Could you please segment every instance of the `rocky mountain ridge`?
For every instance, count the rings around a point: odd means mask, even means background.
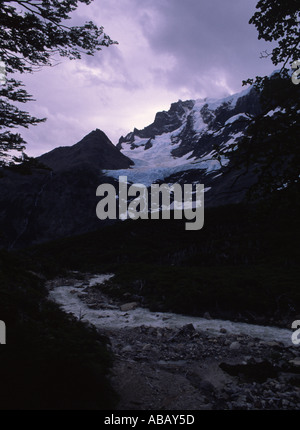
[[[59,147],[37,158],[35,164],[27,169],[26,164],[12,168],[1,168],[1,179],[2,191],[0,199],[0,247],[14,248],[96,230],[104,224],[96,218],[95,209],[97,204],[96,189],[102,183],[116,184],[120,175],[127,176],[130,183],[142,183],[148,186],[154,182],[205,184],[205,207],[240,202],[244,197],[246,191],[255,179],[251,170],[237,181],[240,171],[235,167],[230,166],[230,157],[231,145],[240,139],[244,134],[249,118],[259,112],[259,102],[257,93],[252,88],[217,101],[213,99],[181,101],[172,104],[168,112],[160,112],[156,114],[154,122],[142,130],[136,130],[121,138],[115,147],[102,130],[94,130],[72,147]],[[228,157],[218,157],[218,148],[228,148]]]
[[[86,166],[87,169],[94,168],[98,170],[106,168],[115,169],[129,168],[133,164],[131,160],[118,151],[115,145],[108,138],[103,131],[96,129],[83,138],[82,140],[73,146],[59,147],[37,158],[37,160],[49,167],[55,172],[65,171],[69,171]]]
[[[128,177],[129,182],[143,183],[148,186],[152,183],[158,182],[173,183],[204,183],[206,204],[208,206],[240,202],[243,198],[247,189],[257,180],[251,167],[246,175],[240,175],[239,166],[230,165],[230,154],[244,136],[251,118],[260,113],[259,95],[252,87],[237,94],[218,100],[212,99],[181,101],[172,104],[169,110],[157,113],[153,123],[142,130],[135,129],[124,137],[120,138],[117,146],[123,154],[133,160],[134,164],[130,170],[111,171],[108,169],[104,172],[109,176],[117,179],[120,174]],[[223,156],[218,155],[220,150],[224,152]]]
[[[99,184],[108,180],[103,174],[101,169],[108,166],[112,169],[129,168],[133,162],[120,152],[102,131],[96,130],[89,134],[74,146],[57,148],[33,161],[26,162],[22,165],[0,169],[1,194],[0,199],[0,247],[11,249],[18,248],[32,244],[44,242],[58,238],[71,236],[95,230],[101,226],[96,216],[95,208],[97,203],[96,190]]]

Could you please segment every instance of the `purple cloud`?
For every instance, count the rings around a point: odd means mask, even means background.
[[[93,129],[100,128],[116,143],[122,134],[126,134],[135,127],[142,128],[152,122],[157,111],[168,109],[171,103],[180,99],[191,99],[205,97],[219,97],[242,90],[241,80],[261,74],[270,74],[274,68],[270,60],[261,60],[258,55],[270,45],[258,40],[255,28],[247,23],[255,10],[256,0],[229,0],[225,3],[221,0],[201,1],[197,0],[112,0],[108,2],[98,0],[88,6],[82,5],[73,16],[76,24],[92,19],[96,24],[104,26],[104,31],[120,44],[104,49],[93,57],[85,57],[80,61],[61,60],[61,64],[21,78],[26,82],[28,91],[34,95],[36,102],[26,105],[33,115],[49,117],[46,123],[21,132],[28,141],[27,152],[31,155],[38,155],[58,146],[74,144]]]

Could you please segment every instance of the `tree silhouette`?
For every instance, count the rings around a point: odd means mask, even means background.
[[[3,83],[3,69],[2,73],[2,84],[0,83],[0,164],[5,164],[5,158],[10,150],[24,151],[26,143],[20,134],[11,130],[21,126],[27,128],[31,125],[35,125],[46,120],[43,118],[36,118],[19,108],[15,103],[25,103],[34,99],[27,93],[22,82],[9,76],[15,73],[32,73],[44,66],[50,66],[56,63],[58,57],[66,57],[70,59],[80,59],[82,54],[93,55],[104,47],[117,43],[104,33],[103,27],[99,27],[91,21],[79,26],[67,26],[71,13],[77,9],[79,3],[90,4],[93,0],[66,0],[62,1],[52,0],[35,0],[15,1],[5,0],[0,2],[0,60],[5,67],[8,78]]]
[[[248,23],[255,25],[258,31],[258,38],[275,43],[272,53],[264,52],[261,56],[271,58],[274,67],[280,65],[280,69],[276,71],[270,76],[258,76],[254,79],[243,80],[243,85],[251,84],[258,91],[260,98],[261,110],[260,114],[248,120],[244,138],[232,145],[231,166],[239,166],[242,170],[241,175],[251,170],[257,175],[257,184],[250,189],[255,197],[272,193],[286,188],[299,186],[300,168],[300,152],[299,147],[300,125],[300,85],[295,85],[291,78],[293,72],[292,67],[294,62],[300,59],[300,30],[299,26],[300,10],[300,4],[298,0],[260,0],[256,6],[257,10]]]

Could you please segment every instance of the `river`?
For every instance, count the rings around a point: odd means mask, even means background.
[[[52,284],[49,294],[49,298],[59,304],[65,312],[71,313],[78,318],[88,321],[100,329],[116,330],[122,328],[132,328],[142,326],[174,328],[180,328],[188,324],[193,324],[194,328],[199,331],[204,331],[212,335],[219,336],[221,335],[220,331],[223,327],[229,334],[236,334],[247,335],[268,342],[274,341],[281,342],[286,346],[293,346],[291,338],[292,334],[291,330],[268,326],[263,326],[237,322],[215,319],[208,319],[171,313],[159,312],[153,312],[148,309],[142,307],[138,307],[128,312],[121,311],[120,307],[104,299],[103,305],[103,309],[94,309],[86,304],[82,299],[87,292],[84,291],[87,286],[93,286],[101,284],[115,275],[109,274],[104,275],[91,275],[88,279],[88,285],[79,280],[75,280],[70,286],[69,282],[56,283]]]

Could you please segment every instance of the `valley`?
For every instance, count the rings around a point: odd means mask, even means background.
[[[55,279],[47,284],[51,299],[61,305],[65,312],[69,312],[87,324],[92,324],[109,337],[114,359],[111,377],[112,385],[120,396],[117,410],[212,410],[216,409],[231,410],[241,409],[245,410],[274,409],[294,409],[300,407],[300,372],[299,349],[291,341],[291,330],[211,319],[208,313],[205,319],[166,313],[151,312],[135,303],[125,305],[106,296],[102,291],[102,285],[114,275],[93,275],[74,272],[65,277]]]

